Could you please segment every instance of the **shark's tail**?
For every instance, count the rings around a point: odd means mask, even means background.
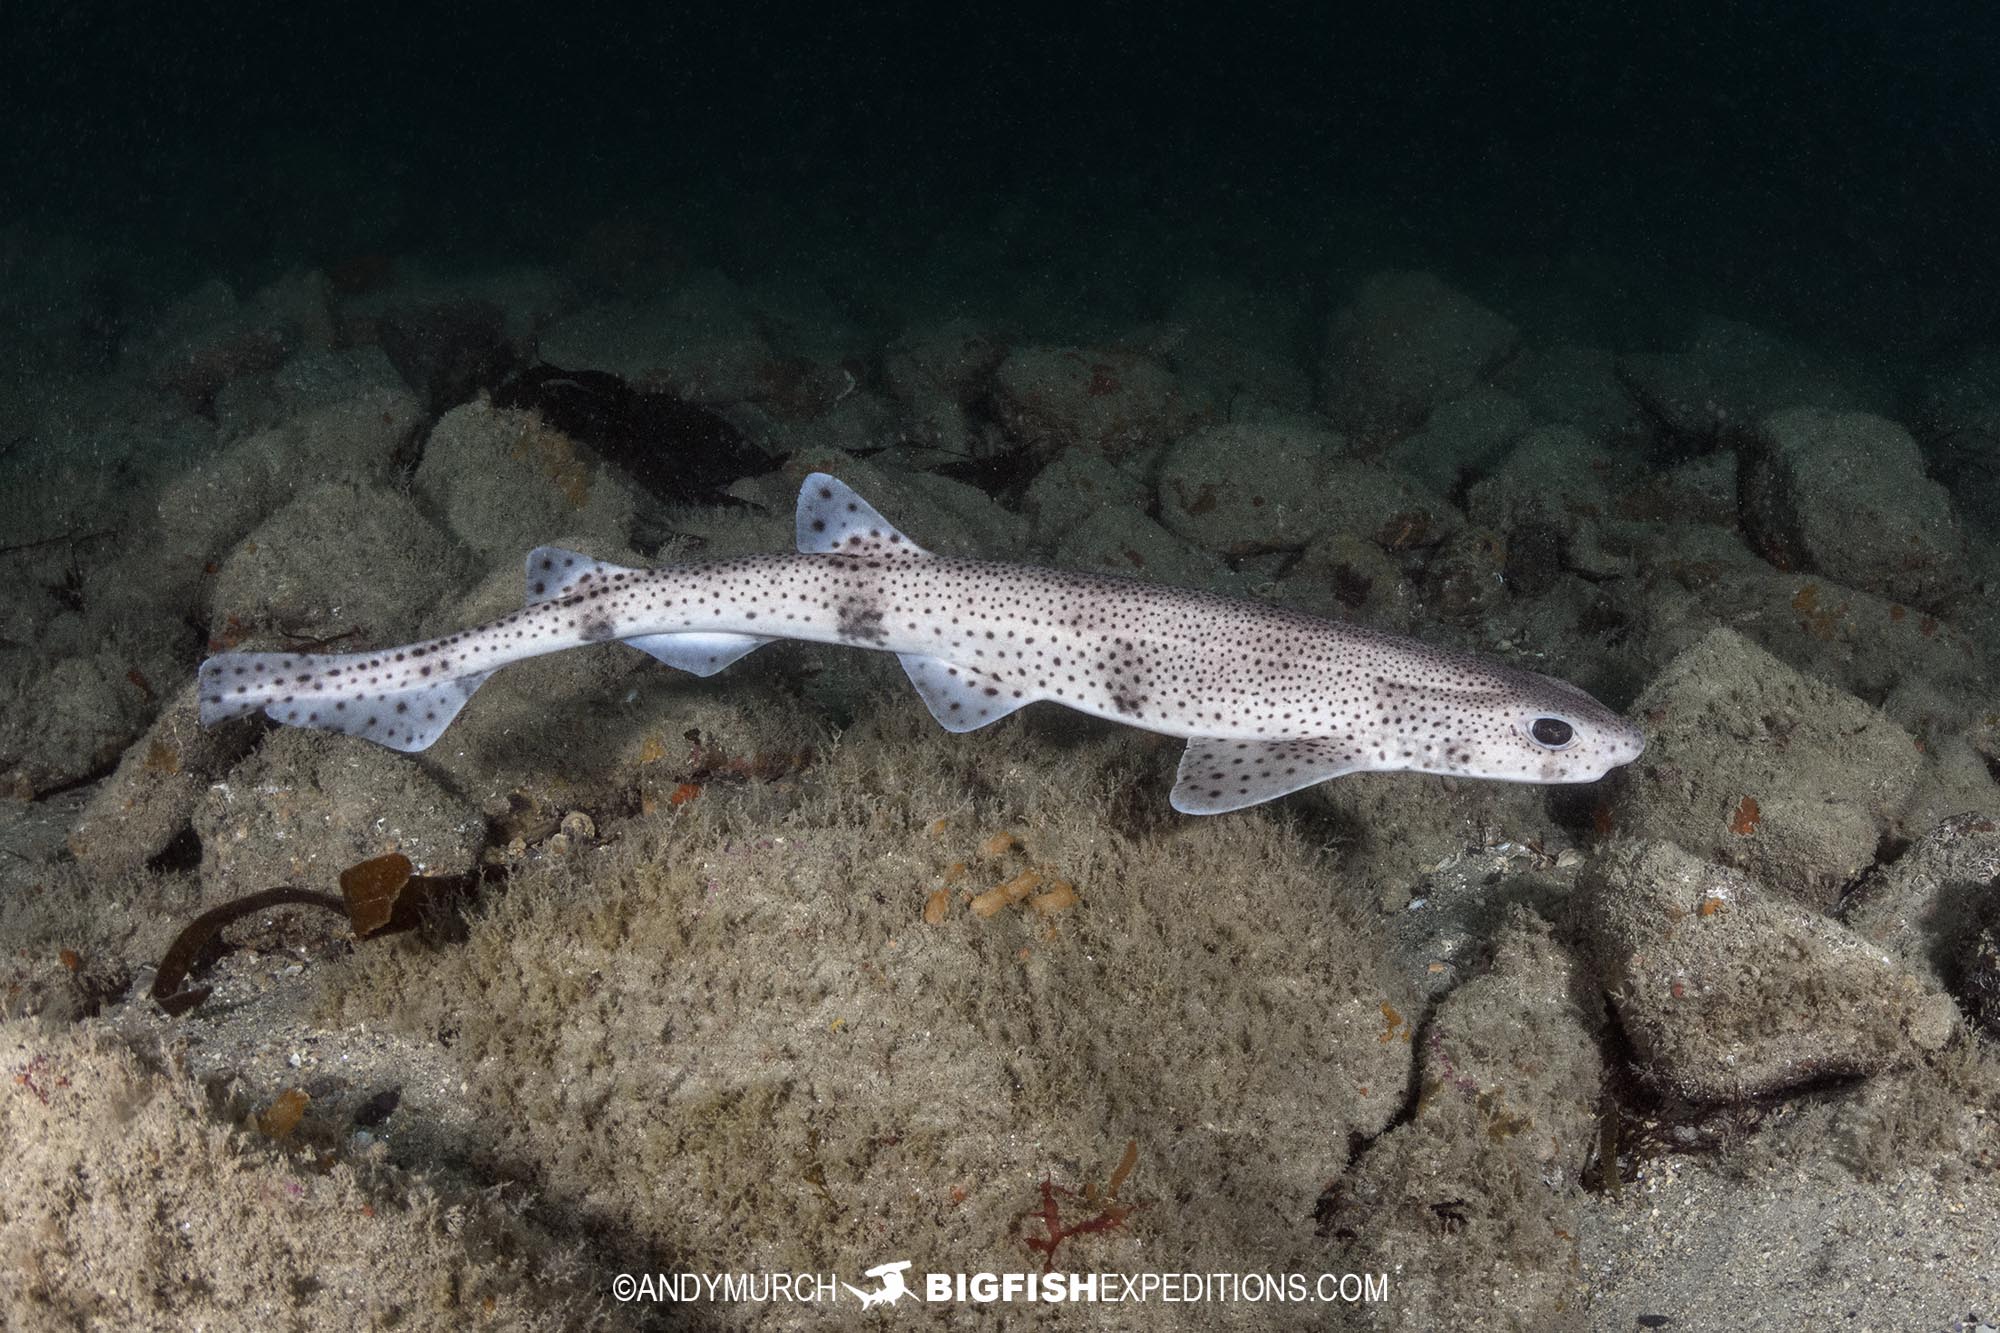
[[[222,653],[203,661],[198,674],[200,720],[205,727],[261,709],[276,721],[362,737],[403,752],[421,751],[435,742],[475,691],[493,674],[491,670],[445,679],[409,679],[407,670],[390,671],[393,649],[381,652],[319,655],[247,652]]]
[[[549,545],[528,553],[523,612],[443,639],[368,652],[314,655],[264,652],[229,652],[210,657],[199,668],[199,713],[205,727],[261,710],[280,723],[355,735],[406,753],[424,750],[437,740],[476,690],[504,663],[613,637],[676,668],[707,677],[772,639],[742,632],[693,629],[633,634],[606,621],[586,626],[567,606],[645,572],[603,563],[576,552]],[[804,479],[795,522],[798,549],[807,554],[840,554],[876,560],[925,559],[927,554],[836,478],[816,472]],[[928,658],[906,654],[903,662],[938,719],[957,731],[986,724],[1025,702],[1020,696],[1003,704],[983,676]]]

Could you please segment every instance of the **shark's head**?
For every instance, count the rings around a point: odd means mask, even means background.
[[[1639,757],[1647,743],[1642,729],[1577,687],[1543,674],[1483,661],[1478,669],[1434,685],[1421,681],[1395,685],[1391,744],[1414,753],[1402,766],[1449,775],[1534,783],[1588,783]]]

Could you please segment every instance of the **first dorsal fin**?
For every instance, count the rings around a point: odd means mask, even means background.
[[[877,557],[920,558],[929,554],[886,521],[876,509],[845,484],[827,473],[812,473],[803,481],[796,513],[797,550],[809,554],[851,554]]]

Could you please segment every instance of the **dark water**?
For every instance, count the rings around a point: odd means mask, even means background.
[[[693,6],[85,6],[15,2],[0,13],[7,55],[0,140],[0,223],[117,252],[116,281],[148,288],[220,273],[247,285],[288,269],[418,253],[444,265],[561,261],[620,226],[667,233],[684,259],[743,278],[794,270],[877,290],[891,274],[915,304],[993,311],[1025,287],[1112,325],[1151,314],[1191,272],[1302,286],[1338,301],[1355,275],[1393,264],[1427,267],[1509,311],[1529,334],[1637,348],[1674,341],[1693,308],[1897,356],[1933,355],[1992,334],[2000,11],[1990,5],[1781,4],[1450,6],[816,6],[758,3]]]

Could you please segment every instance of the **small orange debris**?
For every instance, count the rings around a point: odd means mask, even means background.
[[[979,850],[980,855],[989,858],[998,857],[1018,846],[1018,842],[1011,833],[1001,832],[990,836],[981,843]]]
[[[1745,795],[1741,800],[1732,818],[1730,825],[1731,832],[1740,836],[1746,836],[1754,832],[1761,819],[1761,811],[1758,803],[1754,797]]]
[[[1073,885],[1066,881],[1056,880],[1049,889],[1034,896],[1029,904],[1037,913],[1046,916],[1070,909],[1080,900]]]
[[[1103,1197],[1115,1199],[1121,1187],[1136,1165],[1138,1157],[1138,1150],[1135,1140],[1129,1140],[1118,1165],[1111,1174]]]
[[[666,749],[663,742],[656,736],[648,736],[643,742],[638,760],[642,764],[648,764],[658,762],[666,757]]]
[[[927,831],[932,837],[941,836],[949,829],[949,817],[941,816],[931,821],[927,827]]]
[[[1380,1002],[1380,1008],[1386,1024],[1385,1030],[1378,1039],[1381,1044],[1386,1044],[1394,1040],[1398,1029],[1404,1028],[1406,1020],[1387,1000]]]
[[[1697,912],[1699,917],[1706,918],[1718,916],[1724,913],[1724,903],[1722,899],[1714,897],[1705,897],[1699,905]]]
[[[1889,614],[1892,622],[1899,622],[1906,618],[1907,613],[1905,608],[1899,604],[1892,604],[1889,610]]]
[[[951,1206],[955,1207],[964,1203],[970,1196],[970,1190],[962,1186],[954,1186],[950,1192],[950,1198]]]
[[[945,870],[944,879],[947,884],[954,883],[963,878],[967,872],[967,864],[963,860],[954,862]]]
[[[63,967],[73,973],[79,972],[81,965],[80,955],[72,948],[64,947],[59,950],[59,959]]]
[[[1019,902],[1039,887],[1043,879],[1041,872],[1031,869],[1022,872],[1011,880],[975,896],[970,905],[973,912],[983,918],[990,918],[1006,907]]]
[[[310,1100],[309,1096],[302,1090],[290,1089],[278,1096],[270,1106],[256,1117],[256,1127],[267,1136],[281,1139],[289,1136],[298,1125]]]
[[[946,920],[951,898],[949,890],[940,887],[927,896],[923,910],[923,919],[926,924],[934,926],[942,924]]]
[[[699,796],[702,789],[698,784],[684,782],[677,785],[668,798],[670,806],[678,807],[684,805]]]

